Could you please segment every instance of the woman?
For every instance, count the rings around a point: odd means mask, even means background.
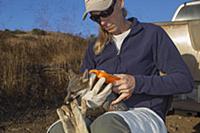
[[[84,20],[88,14],[92,20],[97,23],[100,27],[99,35],[95,43],[89,45],[83,63],[81,70],[82,72],[86,69],[97,69],[105,71],[112,74],[116,74],[121,79],[113,83],[113,92],[119,94],[118,98],[111,103],[115,104],[123,100],[130,109],[129,111],[108,112],[97,118],[90,126],[92,133],[166,133],[167,131],[164,123],[166,114],[170,107],[173,95],[176,94],[191,92],[193,87],[193,81],[192,77],[175,46],[163,29],[155,25],[147,23],[141,23],[135,18],[126,19],[126,11],[124,8],[124,0],[85,0],[86,10],[84,14]]]

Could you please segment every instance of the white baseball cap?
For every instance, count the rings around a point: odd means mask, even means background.
[[[85,7],[86,9],[83,15],[83,21],[87,16],[87,14],[92,11],[103,11],[107,9],[111,6],[113,0],[85,0]]]

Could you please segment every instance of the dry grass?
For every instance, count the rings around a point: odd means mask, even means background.
[[[81,37],[75,36],[69,34],[57,33],[48,33],[45,35],[38,35],[34,33],[30,32],[17,34],[9,31],[0,31],[0,54],[1,52],[0,61],[0,103],[1,105],[0,110],[0,115],[5,114],[8,110],[13,109],[22,109],[28,106],[34,107],[43,104],[58,104],[59,100],[63,100],[63,97],[67,94],[65,89],[68,83],[67,72],[69,68],[73,69],[74,71],[78,72],[84,52],[86,47],[87,41]]]

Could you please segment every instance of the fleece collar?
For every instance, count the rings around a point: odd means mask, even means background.
[[[128,19],[128,20],[132,22],[131,30],[129,34],[129,36],[131,36],[135,35],[141,31],[142,29],[143,31],[143,27],[142,24],[137,20],[138,19],[133,17]]]

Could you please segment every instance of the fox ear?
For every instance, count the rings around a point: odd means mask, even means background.
[[[68,72],[69,79],[73,80],[76,76],[75,72],[71,69],[69,69]]]
[[[87,68],[84,72],[82,77],[81,78],[83,82],[87,82],[89,79],[89,72]]]

